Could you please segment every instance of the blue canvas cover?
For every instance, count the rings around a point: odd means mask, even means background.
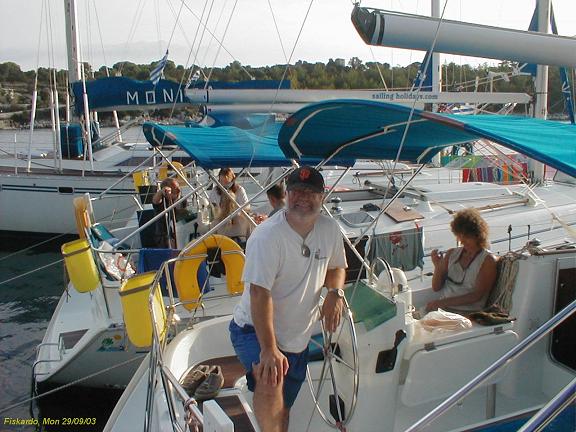
[[[410,108],[395,104],[375,101],[349,100],[335,100],[309,105],[296,112],[286,120],[278,136],[279,145],[287,157],[327,157],[340,148],[339,157],[356,159],[395,159],[410,116]],[[462,116],[432,113],[414,110],[403,147],[399,156],[399,160],[422,163],[429,162],[434,155],[443,148],[483,138],[487,138],[573,176],[576,176],[576,126],[564,123],[523,117],[491,115]]]
[[[254,89],[291,89],[291,80],[250,80],[234,82],[224,81],[218,81],[212,80],[207,83],[206,81],[193,81],[188,88],[199,89],[203,89],[207,88],[212,89],[228,89],[241,90],[245,89],[249,90]]]
[[[150,81],[140,81],[124,77],[107,77],[96,80],[86,82],[86,91],[88,96],[89,108],[92,111],[133,110],[139,110],[165,108],[176,106],[191,105],[185,94],[184,86],[172,81],[162,79],[155,85]],[[83,101],[83,82],[73,82],[72,87],[75,104],[75,112],[79,115],[84,112]]]
[[[147,121],[143,126],[143,131],[148,142],[155,146],[170,145],[175,145],[181,148],[195,160],[198,165],[206,169],[211,169],[225,167],[260,167],[291,166],[291,161],[280,150],[277,140],[281,124],[277,123],[268,124],[252,129],[242,129],[232,126],[212,127],[198,127],[190,128],[179,126],[166,126]],[[304,158],[300,162],[304,164],[317,165],[323,158]],[[345,166],[350,166],[354,165],[354,160],[337,158],[334,163]]]

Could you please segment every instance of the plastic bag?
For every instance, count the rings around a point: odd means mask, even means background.
[[[136,273],[134,268],[128,259],[122,253],[105,253],[99,252],[100,259],[107,273],[112,277],[118,280],[126,279]],[[106,251],[112,251],[113,247],[106,242],[102,242],[99,249]]]
[[[461,315],[440,309],[428,312],[419,322],[420,326],[424,329],[431,332],[458,331],[468,329],[472,327],[472,322],[467,318]]]

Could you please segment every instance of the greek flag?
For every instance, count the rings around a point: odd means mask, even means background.
[[[168,56],[168,50],[167,50],[165,55],[157,64],[151,72],[150,75],[150,80],[155,86],[163,76],[163,71],[166,65]]]
[[[197,71],[192,74],[192,70],[189,76],[188,80],[186,84],[186,88],[188,88],[200,78],[200,70],[195,70]]]

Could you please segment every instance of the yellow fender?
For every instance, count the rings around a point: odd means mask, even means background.
[[[100,282],[99,272],[96,265],[88,240],[83,238],[63,244],[61,250],[69,277],[74,287],[78,292],[83,293],[90,292],[97,288]]]
[[[84,196],[73,198],[76,225],[79,237],[82,238],[86,238],[86,231],[91,225],[89,210]]]
[[[175,283],[180,301],[184,303],[184,307],[188,310],[194,310],[198,305],[198,299],[200,298],[201,288],[199,287],[197,275],[200,264],[206,260],[205,256],[208,250],[212,248],[220,248],[221,252],[221,258],[226,270],[227,289],[230,294],[238,294],[243,292],[244,286],[242,280],[242,275],[244,263],[244,254],[240,246],[230,238],[222,235],[213,234],[207,237],[195,247],[185,253],[184,257],[195,257],[180,260],[175,263],[174,274]]]
[[[181,187],[186,185],[186,174],[184,171],[184,166],[180,163],[175,161],[171,163],[176,169],[177,179]],[[158,173],[158,179],[161,181],[169,177],[173,170],[172,166],[165,162],[160,166]]]
[[[150,186],[151,184],[149,175],[149,171],[148,169],[144,169],[144,170],[135,171],[132,175],[135,188],[135,189],[138,194],[140,186]]]
[[[156,287],[152,305],[157,321],[153,321],[149,307],[149,300],[152,284],[157,272],[147,272],[135,276],[125,281],[120,288],[119,293],[122,306],[125,325],[129,339],[134,346],[142,348],[151,346],[153,341],[153,328],[154,326],[161,341],[166,337],[167,326],[166,309],[162,297],[160,288]]]

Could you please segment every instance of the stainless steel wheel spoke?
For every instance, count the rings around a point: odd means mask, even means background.
[[[353,416],[356,404],[359,380],[357,342],[353,319],[347,302],[345,302],[345,311],[342,322],[337,332],[333,333],[327,333],[322,321],[321,324],[323,340],[321,344],[313,339],[312,344],[322,349],[324,357],[319,376],[313,380],[309,367],[307,371],[307,378],[315,409],[324,421],[331,427],[339,430],[348,423]],[[344,420],[338,423],[330,413],[329,406],[330,396],[334,397],[336,413],[333,415]],[[333,362],[339,363],[353,373],[336,376],[338,371]],[[328,394],[323,397],[324,385],[329,379],[332,395]],[[336,354],[336,350],[343,349],[347,351],[343,355],[349,359],[345,361],[342,354]],[[340,405],[340,401],[344,401],[344,410]],[[313,415],[312,411],[309,423],[310,428]],[[345,333],[345,343],[340,341]],[[348,396],[341,399],[341,394]]]

